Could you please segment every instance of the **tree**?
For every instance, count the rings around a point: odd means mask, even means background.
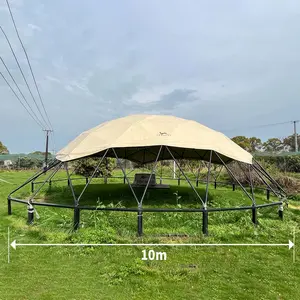
[[[254,152],[262,150],[263,145],[261,139],[256,137],[251,137],[250,139],[249,137],[250,149],[251,147],[250,152]]]
[[[33,158],[27,157],[21,157],[16,161],[14,163],[14,167],[17,168],[33,169],[34,168],[41,168],[43,163],[41,160]]]
[[[46,152],[44,151],[45,152],[41,151],[33,151],[35,152],[31,152],[30,154],[43,155],[45,155]],[[50,151],[49,153],[48,151],[48,155],[51,155]]]
[[[6,146],[0,141],[0,154],[9,154],[9,152]]]
[[[76,161],[73,163],[73,167],[75,170],[75,174],[81,175],[87,177],[91,176],[93,173],[101,158],[94,158],[90,157],[90,158],[81,159]],[[99,167],[98,171],[95,175],[95,177],[103,176],[106,177],[110,177],[111,175],[112,170],[115,163],[115,160],[111,158],[104,158]]]
[[[294,152],[295,150],[295,136],[293,135],[291,135],[283,139],[283,143],[285,148],[286,148],[287,151],[291,151]],[[298,149],[300,146],[300,135],[297,135]]]
[[[232,140],[234,142],[247,151],[251,151],[251,144],[249,138],[248,138],[244,136],[235,136],[237,137],[233,137]]]
[[[278,138],[269,138],[263,145],[265,150],[269,152],[279,152],[283,150],[284,146],[283,142]]]
[[[260,151],[262,148],[263,147],[261,139],[256,137],[252,137],[248,138],[244,136],[235,136],[237,137],[233,137],[232,140],[233,141],[237,144],[244,149],[249,152],[253,152]]]

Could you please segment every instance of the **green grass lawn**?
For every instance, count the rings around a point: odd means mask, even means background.
[[[276,207],[259,210],[258,216],[260,224],[256,227],[251,223],[251,211],[213,213],[209,214],[209,237],[201,235],[202,213],[144,213],[144,238],[136,238],[137,222],[136,213],[85,211],[81,212],[81,229],[77,232],[72,232],[73,211],[66,209],[36,207],[40,217],[33,226],[26,226],[27,210],[25,205],[12,203],[13,216],[7,216],[7,195],[15,187],[27,179],[33,172],[10,172],[0,172],[0,178],[11,183],[0,182],[0,299],[290,299],[300,299],[300,255],[296,252],[296,263],[292,261],[293,251],[285,247],[200,247],[88,247],[84,248],[50,247],[21,247],[11,251],[10,264],[7,263],[7,229],[10,228],[11,240],[15,239],[20,243],[175,243],[287,243],[296,227],[296,251],[299,236],[300,209],[285,209],[284,222],[278,219]],[[108,185],[104,185],[101,179],[96,179],[82,199],[81,204],[86,204],[116,207],[136,207],[135,201],[131,195],[127,185],[122,184],[122,180],[110,179]],[[170,190],[149,190],[143,203],[145,207],[194,207],[200,207],[199,201],[184,181],[178,187],[176,181],[162,182],[171,184]],[[230,188],[220,187],[216,190],[211,185],[209,191],[210,207],[250,205],[249,201],[239,189],[234,192]],[[63,203],[72,203],[72,196],[65,181],[52,184],[51,190],[46,186],[38,197],[39,201]],[[167,261],[141,261],[143,248],[167,253]],[[85,180],[74,181],[76,194],[81,193]],[[17,197],[28,197],[31,188],[27,185],[23,190],[17,193]],[[257,203],[266,203],[265,194],[257,194]],[[198,193],[204,195],[204,186],[199,184]],[[64,174],[60,172],[57,178],[63,178]],[[174,193],[181,197],[177,202]],[[299,206],[296,201],[293,206]]]

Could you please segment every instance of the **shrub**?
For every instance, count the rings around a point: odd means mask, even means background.
[[[34,168],[41,168],[43,164],[43,161],[39,159],[27,157],[20,157],[18,160],[13,163],[13,168],[31,169]]]
[[[82,159],[74,162],[73,166],[75,169],[75,174],[81,175],[87,177],[91,176],[93,173],[101,158],[85,158],[87,159]],[[97,172],[94,177],[104,176],[105,177],[110,177],[115,163],[114,159],[110,158],[105,158],[101,163]]]
[[[287,156],[269,156],[259,157],[259,160],[268,164],[276,166],[281,172],[300,172],[300,155],[289,155]]]

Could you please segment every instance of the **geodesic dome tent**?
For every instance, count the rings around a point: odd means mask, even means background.
[[[115,158],[119,164],[135,199],[137,203],[137,208],[113,208],[109,210],[117,210],[137,212],[138,216],[138,234],[142,235],[142,212],[169,212],[173,211],[190,212],[203,212],[203,233],[208,234],[208,213],[225,210],[252,210],[252,221],[257,224],[257,208],[269,206],[278,205],[281,217],[285,198],[285,192],[251,155],[223,134],[194,121],[171,116],[159,115],[133,115],[106,122],[82,133],[65,147],[57,153],[55,161],[45,170],[40,171],[8,196],[9,213],[11,213],[11,201],[27,203],[31,206],[38,205],[49,205],[49,203],[34,202],[34,198],[41,187],[26,200],[12,197],[13,193],[25,185],[35,181],[39,176],[47,171],[53,170],[43,184],[49,182],[59,169],[64,166],[68,178],[68,182],[74,198],[74,205],[70,206],[65,205],[51,204],[53,206],[70,208],[74,209],[74,229],[78,227],[81,209],[94,209],[94,207],[80,206],[80,199],[96,173],[103,159],[108,157]],[[158,161],[173,160],[199,199],[202,207],[190,209],[173,209],[143,208],[143,200]],[[212,164],[224,166],[232,180],[232,182],[241,188],[245,194],[252,202],[252,206],[217,208],[208,208],[208,191],[211,174]],[[86,184],[80,195],[75,195],[70,174],[68,170],[68,162],[88,157],[98,157],[99,161],[92,175],[87,179]],[[120,164],[120,159],[125,159],[142,164],[153,163],[154,166],[141,198],[138,198],[127,177],[126,172]],[[206,189],[205,198],[201,197],[193,184],[185,174],[178,161],[184,159],[205,161],[207,166]],[[254,173],[258,176],[268,192],[272,192],[277,197],[278,201],[258,205],[255,200],[253,182],[252,177]],[[249,185],[247,190],[239,181],[228,165],[235,160],[239,165],[244,164],[243,172],[247,175]]]

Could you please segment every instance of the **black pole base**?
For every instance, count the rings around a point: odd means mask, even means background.
[[[208,213],[205,209],[205,211],[203,211],[202,229],[202,233],[207,236],[208,234]]]
[[[31,193],[35,192],[34,191],[34,182],[32,180],[31,185]]]
[[[28,216],[27,223],[28,225],[32,225],[34,221],[34,209],[32,205],[30,205],[32,204],[28,205],[27,212],[28,210]]]
[[[270,190],[268,188],[266,191],[267,200],[271,199],[270,198]]]
[[[257,214],[257,208],[254,206],[252,206],[252,221],[255,226],[258,225]]]
[[[8,209],[8,215],[12,215],[11,201],[11,200],[8,199],[7,201]]]
[[[74,210],[74,218],[73,229],[74,231],[78,230],[80,222],[80,209],[77,207],[75,207]]]
[[[214,185],[215,190],[217,187],[217,182],[215,180]]]
[[[139,237],[143,235],[143,220],[142,211],[139,211],[138,214],[137,218],[138,228],[138,235]]]
[[[281,221],[282,219],[283,221],[283,206],[281,206],[283,205],[279,206],[278,214]]]
[[[232,190],[235,191],[235,183],[233,183],[232,186]]]

